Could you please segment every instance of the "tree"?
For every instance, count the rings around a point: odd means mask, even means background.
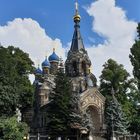
[[[82,113],[80,107],[80,94],[77,92],[73,92],[70,100],[70,115],[69,113],[70,117],[69,121],[70,125],[78,125],[78,127],[82,127]]]
[[[140,128],[140,109],[137,108],[133,114],[132,119],[131,117],[130,125],[129,129],[132,134],[137,134],[135,135],[139,134],[140,136],[140,130],[139,132]]]
[[[140,23],[138,23],[137,31],[138,35],[138,37],[135,41],[135,42],[130,50],[131,52],[131,54],[129,55],[131,63],[133,67],[133,73],[135,80],[136,78],[137,83],[136,86],[137,84],[137,89],[138,89],[136,93],[135,92],[135,97],[133,103],[134,101],[133,105],[134,104],[135,111],[133,115],[131,120],[131,124],[130,129],[132,133],[140,134],[140,116],[139,118],[140,114],[140,105],[139,107],[140,99]]]
[[[50,103],[48,104],[47,111],[47,128],[48,134],[52,137],[56,137],[66,135],[70,129],[70,127],[68,123],[69,122],[69,118],[70,110],[69,111],[71,97],[72,93],[72,90],[71,83],[68,77],[66,77],[66,75],[60,71],[57,75],[55,79],[55,84],[56,84],[55,88],[54,88],[52,93],[50,93]]]
[[[128,127],[128,123],[123,111],[121,105],[117,100],[114,95],[114,92],[112,88],[112,96],[108,97],[110,96],[107,97],[105,107],[105,122],[107,125],[107,130],[108,138],[110,139],[113,134],[117,134],[124,135],[128,134],[128,130],[127,132]]]
[[[14,48],[13,46],[9,46],[8,48],[3,48],[5,47],[0,46],[0,116],[4,115],[11,116],[16,113],[15,112],[16,108],[20,108],[21,110],[29,106],[31,106],[32,102],[33,94],[33,87],[30,82],[29,78],[29,74],[33,72],[34,66],[33,68],[33,63],[29,57],[29,55],[18,48]]]
[[[113,87],[114,90],[116,99],[118,100],[122,108],[122,109],[126,116],[126,118],[129,122],[131,127],[133,115],[136,111],[135,104],[135,102],[138,98],[138,91],[136,85],[136,80],[132,78],[129,78],[129,73],[124,69],[123,65],[119,64],[115,61],[111,59],[110,59],[102,66],[104,67],[102,73],[102,74],[100,77],[100,88],[101,92],[107,99],[112,97],[111,92],[110,92]],[[106,103],[105,105],[107,105]]]
[[[112,88],[114,89],[116,96],[116,97],[119,101],[121,104],[125,104],[124,103],[127,99],[127,98],[131,92],[131,89],[135,90],[135,86],[134,83],[135,83],[134,79],[130,79],[129,76],[130,76],[128,72],[124,69],[123,65],[119,64],[115,61],[111,59],[110,59],[102,66],[104,67],[102,71],[102,73],[100,77],[100,90],[101,92],[105,97],[109,95]]]
[[[73,131],[78,133],[76,135],[80,134],[81,136],[80,132],[82,128],[83,129],[87,131],[87,137],[90,131],[92,133],[94,129],[94,127],[90,113],[91,112],[86,111],[82,111],[81,108],[80,95],[81,94],[77,92],[73,92],[72,95],[70,102],[70,111],[69,118],[70,116],[69,122],[70,126],[75,130]]]
[[[138,88],[140,91],[140,23],[139,23],[137,28],[138,36],[139,37],[136,41],[135,39],[135,42],[130,50],[131,52],[131,54],[129,55],[131,63],[133,67],[133,74],[136,79],[137,79],[138,83]]]
[[[140,23],[138,23],[137,31],[139,40],[140,40]]]
[[[50,93],[50,101],[47,107],[47,111],[46,115],[47,121],[47,125],[46,123],[48,134],[52,137],[56,137],[60,136],[62,137],[66,135],[68,136],[71,135],[77,135],[80,133],[80,129],[83,128],[84,128],[88,130],[91,125],[90,124],[90,119],[86,112],[82,112],[80,106],[80,94],[77,92],[73,92],[72,89],[72,84],[70,79],[61,71],[59,71],[55,79],[55,88],[54,88],[52,93]]]
[[[26,124],[24,123],[18,122],[16,117],[6,118],[2,117],[1,119],[0,117],[0,139],[3,140],[23,140],[23,137],[28,134],[28,128]]]

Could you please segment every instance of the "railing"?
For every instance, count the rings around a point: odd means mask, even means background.
[[[50,140],[50,138],[48,136],[44,135],[31,135],[30,134],[29,139],[26,140]],[[91,136],[90,135],[89,140],[106,140],[104,138],[97,136]],[[76,136],[67,136],[69,137],[65,138],[65,140],[80,140],[82,139]],[[61,138],[57,138],[54,140],[61,140]],[[84,138],[84,140],[85,140],[85,139]]]
[[[43,135],[37,134],[39,135],[29,135],[29,140],[49,140],[49,137],[47,135]]]
[[[50,138],[46,135],[42,135],[39,134],[35,135],[30,135],[29,134],[28,139],[25,140],[49,140]],[[140,136],[130,135],[126,135],[128,136],[120,136],[116,137],[116,140],[140,140]],[[106,140],[106,139],[99,136],[92,136],[91,139],[88,140]],[[72,138],[66,138],[66,140],[77,140],[77,136],[67,136]],[[60,138],[56,138],[56,140],[62,140]],[[80,140],[80,138],[78,139]]]
[[[35,135],[29,135],[27,140],[51,140],[49,139],[51,138],[46,135],[42,135],[39,134]],[[65,140],[78,140],[77,137],[78,136],[72,135],[71,136],[67,136],[67,139],[65,136]],[[54,140],[61,140],[61,138],[60,137],[56,137],[56,139]],[[72,138],[69,138],[70,137]],[[79,140],[80,140],[80,139],[79,138]]]
[[[128,135],[126,136],[119,136],[118,135],[117,140],[140,140],[140,136],[136,135],[138,136],[134,135]]]

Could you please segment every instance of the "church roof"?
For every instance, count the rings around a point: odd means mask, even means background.
[[[56,56],[55,49],[53,49],[53,53],[49,56],[49,61],[52,62],[59,62],[59,58],[57,54]]]
[[[42,63],[42,67],[50,67],[50,64],[48,60],[47,61],[47,57]]]
[[[41,75],[42,74],[42,70],[38,67],[35,71],[36,76],[37,75]]]
[[[80,32],[80,25],[76,23],[74,27],[75,27],[75,31],[74,32],[72,41],[71,48],[70,50],[73,51],[78,51],[84,49],[85,49],[84,46],[82,38]]]
[[[71,48],[70,50],[73,52],[76,51],[84,50],[85,49],[84,46],[82,38],[80,32],[80,25],[79,25],[81,17],[80,16],[78,12],[78,5],[76,5],[76,12],[74,16],[74,20],[75,24],[74,27],[75,28],[72,41]]]

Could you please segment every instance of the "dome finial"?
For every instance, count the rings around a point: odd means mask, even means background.
[[[79,13],[78,9],[79,11],[78,4],[77,0],[76,0],[75,5],[75,9],[74,22],[80,22],[81,17],[80,17]]]
[[[53,52],[55,52],[55,47],[53,47]]]
[[[36,61],[36,67],[38,67],[39,69],[40,65],[40,60],[38,58]]]

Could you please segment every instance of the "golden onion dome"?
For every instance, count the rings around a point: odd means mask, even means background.
[[[78,14],[73,17],[74,21],[75,22],[79,21],[80,23],[81,16]]]

